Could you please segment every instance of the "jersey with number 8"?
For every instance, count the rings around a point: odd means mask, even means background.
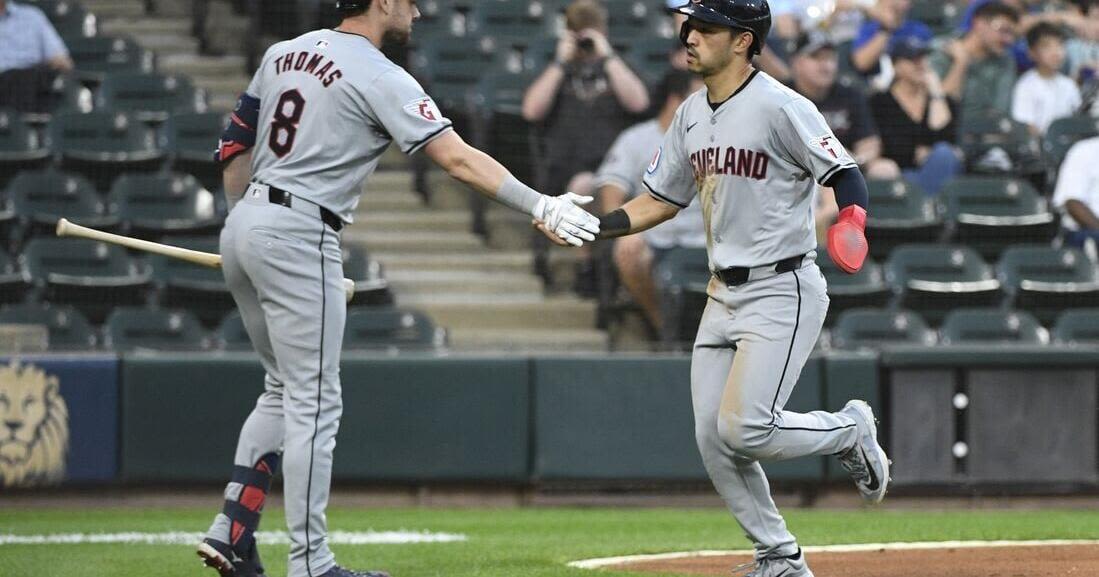
[[[409,155],[452,126],[417,82],[406,71],[390,61],[363,36],[333,30],[318,30],[270,47],[246,92],[261,102],[253,158],[253,179],[282,189],[327,208],[346,222],[351,222],[363,182],[375,170],[379,158],[392,141]]]

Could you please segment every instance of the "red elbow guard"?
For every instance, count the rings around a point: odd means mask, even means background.
[[[849,205],[839,212],[837,222],[828,230],[828,250],[832,259],[838,267],[850,274],[858,272],[864,264],[868,251],[868,244],[865,234],[866,210],[859,205]]]

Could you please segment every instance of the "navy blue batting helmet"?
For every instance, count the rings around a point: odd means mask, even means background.
[[[749,32],[753,35],[752,54],[760,54],[771,26],[771,15],[768,0],[692,0],[671,10],[686,15],[691,18],[706,22]],[[681,32],[681,39],[685,42],[690,29],[685,27]]]

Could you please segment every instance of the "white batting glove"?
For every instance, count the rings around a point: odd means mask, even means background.
[[[562,196],[556,197],[542,196],[535,207],[532,215],[560,238],[573,246],[580,247],[586,241],[593,241],[600,230],[600,222],[597,218],[581,208],[594,200],[592,196],[583,196],[569,192]]]

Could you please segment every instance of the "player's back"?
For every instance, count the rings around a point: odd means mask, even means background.
[[[386,96],[378,84],[417,85],[404,70],[387,59],[368,39],[361,35],[325,29],[310,32],[296,38],[273,45],[267,52],[248,92],[260,100],[255,147],[253,151],[253,179],[280,188],[328,208],[346,221],[351,220],[363,181],[375,170],[379,158],[393,139],[385,121],[386,112],[376,104]]]

